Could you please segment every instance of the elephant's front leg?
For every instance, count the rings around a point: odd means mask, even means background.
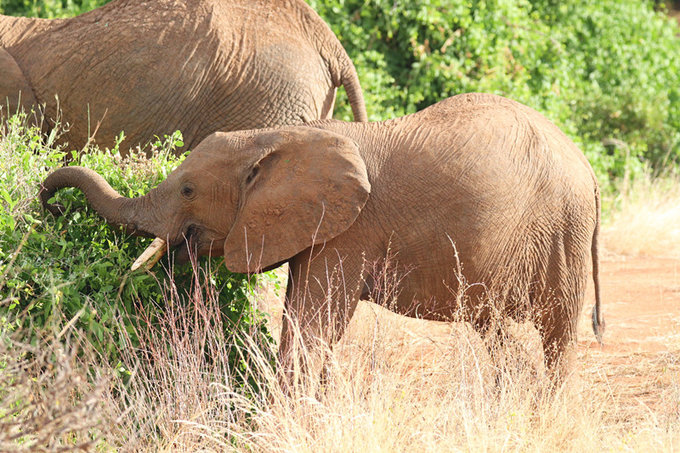
[[[343,256],[336,250],[326,249],[317,256],[314,250],[298,255],[290,262],[289,277],[278,357],[281,371],[281,381],[286,392],[292,394],[299,385],[316,384],[320,373],[325,375],[324,364],[334,343],[340,339],[355,310],[360,292],[361,263]]]

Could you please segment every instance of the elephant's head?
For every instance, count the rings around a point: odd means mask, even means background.
[[[46,203],[58,188],[73,186],[81,188],[94,208],[109,222],[124,225],[140,234],[156,236],[167,241],[168,246],[178,248],[176,259],[187,259],[189,246],[195,247],[199,255],[225,256],[225,264],[233,272],[256,272],[290,258],[310,246],[329,240],[347,229],[358,216],[369,195],[370,189],[365,164],[354,141],[334,133],[309,127],[297,127],[276,130],[227,133],[216,133],[206,138],[164,182],[143,197],[128,199],[119,195],[95,172],[79,167],[65,167],[54,172],[44,181],[41,197],[44,206],[54,213],[60,212],[60,207]]]

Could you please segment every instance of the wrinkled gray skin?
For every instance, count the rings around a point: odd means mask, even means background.
[[[75,18],[53,20],[0,16],[0,97],[6,113],[8,97],[10,112],[44,103],[48,119],[60,118],[71,125],[63,140],[80,149],[96,131],[95,143],[111,148],[121,130],[128,136],[121,151],[179,129],[184,133],[185,148],[193,148],[211,132],[296,124],[331,117],[337,88],[344,84],[356,121],[366,121],[366,111],[355,68],[337,38],[319,16],[302,0],[117,0]]]
[[[484,336],[492,333],[493,308],[518,321],[531,320],[541,333],[547,368],[560,377],[568,362],[566,354],[576,342],[577,322],[584,298],[591,255],[596,294],[593,325],[599,339],[604,327],[600,306],[598,271],[599,191],[594,175],[584,155],[559,129],[536,111],[510,100],[487,94],[466,94],[449,98],[416,114],[380,123],[351,123],[329,120],[291,128],[214,134],[204,140],[162,184],[139,199],[120,198],[95,172],[75,167],[57,170],[44,181],[43,203],[60,187],[75,186],[84,190],[92,206],[109,221],[169,240],[179,256],[187,258],[186,237],[201,255],[224,255],[227,268],[237,272],[255,272],[288,261],[290,268],[284,322],[279,354],[284,364],[291,364],[292,319],[299,321],[305,343],[318,337],[331,343],[340,338],[360,298],[369,298],[399,313],[433,320],[466,319]],[[401,278],[397,300],[382,298],[385,280],[371,267],[388,259]]]

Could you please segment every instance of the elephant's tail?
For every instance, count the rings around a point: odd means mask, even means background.
[[[327,23],[321,19],[311,6],[304,2],[294,3],[300,7],[303,15],[306,19],[306,23],[311,26],[305,28],[310,34],[310,41],[318,44],[317,48],[321,55],[328,64],[334,87],[344,86],[353,113],[354,121],[359,122],[367,122],[368,118],[363,95],[356,69],[351,59],[335,34]]]
[[[594,285],[595,301],[592,312],[592,327],[597,340],[601,344],[606,325],[602,311],[599,275],[599,247],[598,243],[601,219],[601,206],[599,189],[596,183],[595,188],[596,212],[596,224],[593,234],[591,248],[593,281]]]
[[[345,89],[352,111],[355,122],[367,122],[368,120],[363,94],[356,69],[353,63],[347,54],[345,53],[346,60],[342,67],[341,82]]]

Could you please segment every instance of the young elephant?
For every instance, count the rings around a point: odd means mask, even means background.
[[[123,130],[127,138],[120,151],[152,139],[154,135],[169,134],[178,129],[183,132],[185,148],[193,148],[211,132],[296,124],[332,116],[337,87],[344,84],[356,121],[366,121],[366,112],[355,68],[339,41],[320,17],[302,0],[116,0],[76,18],[53,20],[0,16],[0,116],[9,109],[12,113],[20,106],[27,110],[32,106],[46,104],[46,117],[71,124],[63,138],[73,147],[82,148],[96,130],[95,143],[112,148],[118,134]]]
[[[178,247],[177,257],[186,259],[188,246],[196,247],[199,254],[224,255],[226,267],[235,272],[257,272],[288,261],[290,270],[285,311],[299,323],[305,343],[319,337],[332,343],[343,333],[359,299],[374,294],[382,282],[379,275],[370,272],[372,265],[388,257],[404,270],[396,300],[373,299],[404,315],[436,320],[465,318],[482,334],[488,333],[494,308],[517,320],[531,319],[541,333],[547,366],[555,372],[565,365],[564,353],[576,340],[577,322],[584,297],[591,253],[596,295],[593,326],[599,339],[604,327],[600,309],[598,271],[599,189],[585,156],[556,126],[532,109],[508,99],[486,94],[466,94],[449,98],[418,113],[379,123],[350,123],[328,120],[303,126],[243,132],[213,134],[203,141],[162,184],[138,200],[121,197],[94,171],[73,167],[58,169],[45,180],[41,199],[48,209],[59,212],[45,203],[60,187],[75,186],[85,191],[89,201],[107,220],[165,239],[170,247]],[[292,326],[285,317],[279,354],[284,363],[291,359]]]

